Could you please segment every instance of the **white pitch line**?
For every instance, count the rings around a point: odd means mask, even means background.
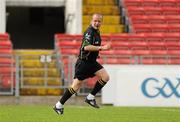
[[[180,109],[162,109],[160,110],[167,111],[176,112],[180,112]]]

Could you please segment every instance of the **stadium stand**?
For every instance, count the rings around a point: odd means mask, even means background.
[[[98,61],[103,64],[137,64],[158,65],[175,65],[180,64],[180,37],[179,33],[168,34],[164,33],[138,33],[140,34],[135,33],[127,34],[129,33],[124,33],[122,34],[117,34],[102,36],[103,40],[103,43],[110,41],[113,48],[109,51],[101,51],[100,53],[100,57],[102,57],[98,59]],[[65,74],[70,74],[66,71],[68,71],[68,67],[69,59],[63,55],[70,55],[76,57],[77,57],[79,50],[79,49],[81,42],[81,38],[80,34],[77,39],[76,37],[78,36],[72,35],[66,35],[56,34],[55,37],[55,46],[56,52],[60,57],[59,61],[64,61],[61,63],[63,63]],[[90,84],[88,81],[87,84],[88,84],[92,87],[94,79],[90,79]]]
[[[162,51],[167,50],[177,50],[179,49],[180,41],[179,34],[177,33],[172,34],[156,33],[155,34],[149,33],[143,33],[139,34],[124,34],[110,35],[108,40],[105,41],[110,41],[112,44],[112,50],[108,51],[103,51],[100,53],[102,56],[107,55],[137,55],[135,52],[137,51],[138,52],[143,53],[138,55],[141,55],[146,54],[152,55],[156,55],[159,53],[165,55],[166,53]],[[70,43],[70,40],[63,40],[64,37],[61,39],[60,35],[54,37],[59,39],[56,39],[55,47],[59,50],[59,53],[66,54],[78,55],[79,49],[81,42],[81,40],[76,40],[75,36],[69,35],[67,35],[67,38],[71,39],[72,43],[70,44],[68,46],[68,43]],[[155,54],[154,52],[155,50]]]
[[[122,19],[120,15],[120,10],[117,4],[116,2],[115,4],[115,0],[83,0],[83,29],[83,33],[88,26],[89,26],[92,16],[93,13],[99,13],[103,14],[103,23],[101,29],[101,33],[103,34],[110,33],[114,34],[115,33],[120,33],[124,32],[124,26],[121,21]]]
[[[126,24],[128,25],[130,32],[139,33],[175,33],[180,32],[180,25],[179,27],[180,21],[179,17],[180,13],[180,9],[178,5],[179,1],[177,0],[134,0],[136,1],[130,0],[124,0],[120,3],[124,6],[123,10],[126,16]]]
[[[102,34],[102,44],[110,41],[112,45],[112,50],[108,51],[101,51],[98,61],[103,64],[112,64],[114,65],[119,64],[123,65],[126,64],[133,65],[131,64],[163,65],[179,65],[180,63],[180,4],[179,0],[124,0],[121,5],[123,8],[121,12],[114,0],[83,0],[83,33],[90,22],[93,13],[102,13],[104,16],[101,30]],[[15,50],[13,54],[21,56],[20,65],[20,71],[21,79],[20,83],[24,85],[20,90],[22,95],[58,95],[62,93],[62,89],[52,89],[51,86],[57,86],[64,85],[62,80],[59,83],[59,77],[72,77],[73,63],[76,59],[79,52],[79,48],[82,40],[82,35],[55,34],[55,41],[54,43],[55,53],[58,59],[58,65],[55,60],[46,66],[50,69],[47,72],[47,81],[45,84],[44,76],[45,74],[44,65],[41,61],[40,57],[43,55],[51,55],[55,54],[51,51],[23,50]],[[0,55],[13,55],[12,44],[8,34],[0,34]],[[15,72],[14,68],[9,66],[15,62],[12,58],[0,57],[0,74]],[[1,87],[9,88],[12,83],[9,83],[11,76],[7,76],[5,77],[1,77],[0,84]],[[128,26],[131,33],[125,33],[125,25],[122,24],[123,16],[119,15],[125,15],[125,23]],[[90,88],[93,87],[97,77],[93,79],[89,79],[87,84]],[[63,70],[64,74],[60,74],[59,70]],[[45,85],[50,86],[46,88],[40,87]],[[36,58],[31,58],[31,55]],[[31,89],[27,86],[33,87]],[[23,69],[23,75],[21,72]]]
[[[62,93],[62,89],[60,89],[60,85],[62,85],[62,83],[60,80],[60,76],[59,69],[57,69],[56,62],[56,60],[51,57],[50,61],[47,63],[45,62],[44,64],[43,60],[46,58],[42,56],[44,56],[48,55],[52,56],[53,54],[53,51],[49,50],[15,50],[14,52],[19,58],[20,68],[19,66],[20,72],[20,83],[21,85],[20,90],[20,94],[23,95],[58,95]]]
[[[178,0],[123,0],[124,3],[122,3],[126,6],[138,6],[136,7],[144,6],[159,7],[159,6],[162,7],[171,7],[178,6]]]
[[[180,16],[168,15],[167,16],[163,15],[155,15],[149,16],[145,15],[141,16],[143,15],[134,15],[129,18],[131,20],[126,20],[127,22],[130,21],[131,24],[179,24],[180,22]]]
[[[11,92],[12,94],[12,90],[15,84],[14,78],[16,77],[14,76],[15,72],[14,62],[13,53],[13,46],[9,36],[9,34],[5,33],[7,34],[0,34],[0,92],[3,91],[9,92],[9,93]]]

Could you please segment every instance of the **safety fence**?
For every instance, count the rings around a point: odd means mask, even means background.
[[[65,89],[69,87],[73,80],[75,63],[77,59],[77,56],[73,55],[63,55],[57,56],[57,54],[52,54],[54,55],[42,55],[38,56],[32,55],[16,55],[15,57],[11,57],[12,59],[11,63],[7,64],[8,68],[1,69],[0,72],[1,72],[0,79],[0,95],[15,95],[13,96],[19,97],[23,95],[62,95]],[[164,65],[165,66],[170,64],[167,59],[171,59],[172,57],[168,56],[155,57],[147,56],[127,56],[117,55],[119,56],[111,55],[104,56],[106,55],[102,56],[97,60],[102,64],[115,65],[123,64],[127,65],[144,65],[143,63],[147,58],[147,61],[155,61],[156,63],[149,63],[153,65]],[[97,79],[95,78],[91,78],[93,79],[88,79],[84,81],[81,88],[77,94],[75,95],[87,95],[93,87]],[[180,60],[180,56],[177,56],[172,58],[176,59],[178,61]],[[7,74],[2,74],[2,72],[4,72]],[[101,93],[97,94],[101,96]],[[158,63],[159,61],[161,63],[159,64]],[[162,64],[162,60],[164,63]]]

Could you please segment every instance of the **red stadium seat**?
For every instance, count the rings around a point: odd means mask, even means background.
[[[159,0],[143,0],[142,2],[142,6],[154,7],[158,7],[159,5]]]
[[[157,41],[165,41],[163,39],[165,35],[166,34],[160,33],[144,33],[145,40],[148,42],[154,41],[152,42]]]
[[[179,65],[180,63],[180,57],[174,57],[170,56],[168,59],[168,63],[171,64],[175,64]]]
[[[155,33],[168,33],[169,32],[168,28],[169,30],[168,26],[169,27],[166,23],[166,25],[162,24],[151,24],[152,32]]]
[[[163,57],[160,56],[156,57],[146,57],[142,58],[141,63],[144,64],[154,64],[152,65],[157,64],[167,64],[168,63],[166,57]]]
[[[8,67],[0,67],[0,74],[8,74],[15,71],[15,68],[13,68],[6,66]]]
[[[103,57],[99,59],[98,58],[98,62],[100,62],[102,64],[131,64],[135,63],[134,58],[129,57],[131,56],[128,56],[124,57],[109,57],[103,58]]]
[[[167,20],[166,20],[165,16],[159,15],[150,15],[152,16],[148,16],[148,17],[149,22],[148,20],[149,24],[167,24]]]
[[[134,24],[131,31],[137,33],[151,33],[152,31],[151,25],[143,24]]]
[[[108,35],[105,35],[101,36],[102,43],[103,42],[108,42],[110,40],[110,36]]]
[[[4,34],[0,33],[0,41],[5,40],[3,41],[8,40],[9,40],[10,36],[9,38],[9,34],[5,33]]]
[[[169,31],[169,26],[168,25],[160,24],[134,24],[133,27],[132,32],[139,33],[168,33]]]
[[[161,8],[163,12],[163,15],[177,15],[175,16],[180,15],[180,9],[175,7],[163,7]]]
[[[123,0],[123,5],[127,7],[130,6],[134,6],[138,7],[142,6],[142,0]]]
[[[146,40],[148,44],[149,49],[150,48],[159,47],[164,47],[165,45],[165,43],[163,39],[164,38],[164,34],[160,33],[147,33],[146,35],[145,33]]]
[[[131,48],[136,47],[145,47],[146,49],[147,45],[147,40],[146,42],[144,34],[131,34],[129,37],[129,43]]]
[[[167,21],[165,17],[166,16],[154,15],[149,16],[145,15],[142,16],[138,15],[133,15],[135,16],[131,16],[130,19],[132,24],[166,24],[167,22],[165,21]]]
[[[148,46],[150,49],[157,48],[165,48],[165,43],[162,41],[150,41],[149,43],[148,41]]]
[[[168,16],[164,16],[167,22],[167,24],[180,24],[180,16],[172,15]]]
[[[99,77],[95,76],[96,77],[86,79],[86,83],[87,87],[92,88],[93,88],[97,80],[99,80]]]
[[[167,55],[167,50],[165,49],[151,49],[150,51],[150,55],[159,55],[159,56],[163,55]]]
[[[180,34],[178,33],[167,33],[165,34],[164,35],[164,41],[166,42],[170,42],[168,41],[172,42],[171,41],[173,42],[174,41],[180,41]]]
[[[179,0],[175,0],[176,2],[176,6],[179,7],[180,7],[180,3]]]
[[[75,49],[67,48],[61,48],[60,51],[61,54],[66,55],[78,55],[79,51],[79,49],[75,48],[77,49],[73,48]]]
[[[177,40],[173,41],[166,41],[165,44],[166,48],[169,49],[180,49],[180,41],[175,41]]]
[[[0,54],[10,54],[11,55],[13,51],[10,49],[0,49]]]
[[[4,41],[0,41],[0,50],[1,48],[6,49],[11,49],[12,48],[12,44],[10,40],[6,40]]]
[[[129,44],[128,40],[129,38],[129,34],[120,34],[116,35],[109,36],[111,37],[109,38],[113,49],[116,48],[120,48],[124,47],[128,48]],[[104,42],[105,41],[101,42],[104,43]]]
[[[11,84],[12,84],[11,80],[12,80],[10,76],[8,75],[3,75],[1,78],[0,76],[2,88],[11,88]]]
[[[58,47],[63,48],[71,48],[71,47],[75,48],[79,48],[81,44],[81,42],[80,41],[72,40],[67,40],[69,41],[65,40],[67,41],[57,41],[56,44]]]
[[[132,6],[134,7],[129,6],[128,8],[127,6],[127,14],[128,16],[137,15],[145,15],[145,12],[143,7],[136,7]]]
[[[101,51],[100,54],[103,55],[131,55],[131,50],[127,49],[122,49],[124,48],[120,49],[112,50],[105,51]]]
[[[129,39],[129,42],[136,41],[143,41],[141,42],[145,41],[144,34],[129,34],[128,39],[129,37],[128,41]]]
[[[111,43],[111,47],[114,49],[118,49],[123,47],[127,47],[128,49],[129,45],[129,42],[127,41],[112,41]]]
[[[148,17],[144,15],[133,15],[129,17],[131,19],[129,19],[131,24],[149,24]]]
[[[2,65],[14,63],[14,60],[12,58],[4,57],[5,58],[0,57],[0,67]]]
[[[159,0],[159,6],[162,7],[177,7],[176,4],[176,0]]]
[[[162,8],[158,7],[144,7],[145,15],[162,15],[163,13],[163,12]]]
[[[115,50],[114,53],[116,55],[131,55],[132,54],[131,50],[127,49],[117,49],[119,50]]]
[[[179,56],[180,54],[180,49],[170,49],[172,50],[167,50],[167,55],[171,55],[170,56],[174,55]]]
[[[133,56],[145,55],[149,55],[149,50],[147,48],[141,47],[133,47],[131,50],[133,51],[131,52]]]
[[[124,33],[122,34],[115,34],[110,36],[110,40],[111,42],[116,41],[123,41],[127,42],[129,38],[129,34],[128,33]]]
[[[180,33],[180,24],[173,24],[175,25],[172,24],[170,25],[169,26],[169,32],[172,33]]]

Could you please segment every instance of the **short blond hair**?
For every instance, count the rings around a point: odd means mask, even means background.
[[[95,13],[92,15],[92,19],[94,16],[98,16],[101,17],[102,20],[103,16],[103,15],[99,13]]]

